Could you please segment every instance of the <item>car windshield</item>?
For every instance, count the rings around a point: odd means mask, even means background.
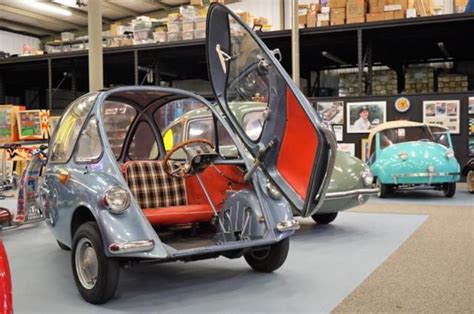
[[[434,140],[435,142],[445,146],[448,147],[450,147],[448,132],[447,130],[441,127],[431,126],[430,127],[431,133],[433,134]]]
[[[433,142],[435,141],[431,133],[429,128],[426,126],[417,126],[415,127],[404,127],[387,129],[380,132],[380,146],[382,149],[391,145],[401,143],[413,141],[428,141]]]

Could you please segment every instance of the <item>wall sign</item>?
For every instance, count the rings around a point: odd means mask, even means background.
[[[435,101],[423,101],[423,123],[427,123],[436,124],[443,126],[449,129],[451,133],[456,134],[460,133],[460,100],[437,100]]]
[[[409,110],[411,106],[411,103],[409,99],[405,97],[399,97],[395,102],[395,108],[398,112],[403,113]]]

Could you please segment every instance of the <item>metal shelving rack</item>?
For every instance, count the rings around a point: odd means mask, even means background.
[[[371,94],[371,75],[373,66],[386,65],[397,72],[399,81],[399,92],[403,85],[404,69],[408,64],[442,61],[456,62],[473,61],[474,41],[474,13],[425,17],[419,18],[302,29],[300,31],[301,74],[310,82],[311,73],[330,69],[351,68],[358,68],[358,81],[359,95]],[[183,41],[107,48],[104,49],[105,84],[108,85],[107,71],[112,72],[113,84],[140,84],[142,75],[141,70],[148,68],[153,71],[156,83],[162,78],[169,80],[198,78],[207,80],[207,69],[205,65],[205,41],[201,39]],[[6,59],[0,61],[0,104],[4,99],[6,86],[12,84],[19,89],[30,84],[40,76],[46,91],[47,108],[53,109],[52,90],[60,80],[64,71],[70,71],[71,80],[70,87],[73,93],[80,89],[81,81],[88,80],[84,75],[84,67],[87,68],[87,50]],[[259,34],[270,48],[279,48],[283,55],[282,65],[291,72],[291,30],[283,30],[263,33]],[[368,76],[365,81],[363,72],[366,67]],[[37,75],[30,76],[30,72]]]

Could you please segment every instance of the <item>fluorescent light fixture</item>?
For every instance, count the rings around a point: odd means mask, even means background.
[[[66,9],[61,8],[57,6],[49,4],[48,3],[35,0],[30,0],[28,1],[24,1],[23,3],[40,10],[51,13],[58,14],[66,16],[71,16],[72,12]]]
[[[75,0],[53,0],[53,2],[66,6],[71,7],[75,7],[73,8],[77,7],[77,1]]]

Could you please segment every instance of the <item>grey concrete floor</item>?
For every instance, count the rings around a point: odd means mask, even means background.
[[[177,263],[139,267],[122,271],[118,290],[115,298],[105,305],[93,306],[83,301],[77,291],[72,276],[70,262],[70,252],[63,251],[58,248],[52,235],[44,223],[1,233],[9,256],[13,280],[13,293],[15,313],[202,313],[234,313],[238,312],[251,313],[259,312],[306,313],[329,312],[349,294],[407,239],[425,220],[428,216],[414,215],[359,213],[344,212],[339,215],[333,225],[316,225],[309,219],[301,220],[302,228],[291,240],[289,257],[283,267],[273,274],[261,274],[253,272],[242,259],[230,260],[224,258],[188,263]]]

